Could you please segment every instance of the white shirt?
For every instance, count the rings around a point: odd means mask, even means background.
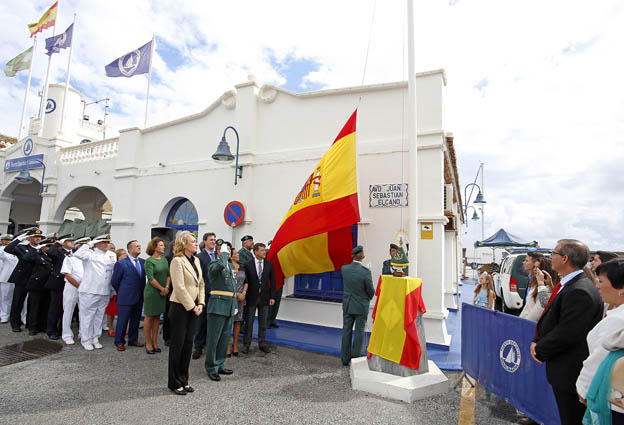
[[[0,246],[0,282],[8,282],[8,280],[19,260],[15,255],[8,253],[4,252],[5,246]]]
[[[71,274],[74,279],[79,283],[81,283],[83,278],[84,272],[83,261],[74,256],[70,256],[65,258],[60,272],[62,274]],[[66,285],[68,285],[75,288],[70,282],[65,279]]]
[[[116,261],[116,257],[114,253],[110,251],[103,251],[97,248],[91,250],[86,243],[74,253],[75,257],[83,261],[84,272],[83,279],[79,288],[80,293],[110,296],[112,292],[111,280],[113,268]]]
[[[519,317],[536,322],[538,321],[546,306],[551,295],[551,293],[545,285],[539,285],[537,289],[538,291],[536,300],[533,299],[533,292],[532,288],[526,297],[526,302],[524,307]]]
[[[583,367],[576,382],[576,387],[579,394],[586,399],[587,392],[594,376],[598,368],[609,352],[603,346],[603,341],[615,332],[624,328],[624,305],[620,306],[607,312],[607,316],[598,323],[587,335],[587,342],[589,350],[589,355],[583,363]],[[624,414],[624,410],[611,404],[611,409]]]
[[[560,282],[561,284],[560,291],[563,289],[566,284],[579,274],[584,273],[584,270],[580,269],[570,273],[567,275],[561,278]]]

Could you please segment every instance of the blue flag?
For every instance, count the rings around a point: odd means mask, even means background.
[[[141,47],[125,55],[124,55],[105,66],[105,72],[108,77],[131,77],[138,74],[148,73],[149,71],[152,48],[152,41],[151,41]]]
[[[73,30],[73,24],[71,24],[64,33],[45,39],[46,45],[46,55],[50,56],[55,53],[61,52],[60,50],[71,46],[72,42]]]

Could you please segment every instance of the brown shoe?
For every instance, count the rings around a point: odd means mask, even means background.
[[[138,347],[143,347],[146,345],[142,342],[137,341],[137,342],[132,343],[128,343],[129,346]]]
[[[124,345],[119,345],[117,346],[116,347],[117,351],[125,351],[125,349],[126,349]]]

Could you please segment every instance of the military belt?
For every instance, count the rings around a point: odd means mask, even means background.
[[[235,295],[235,293],[234,292],[222,291],[216,290],[212,290],[211,292],[210,290],[210,295],[220,295],[234,297]]]

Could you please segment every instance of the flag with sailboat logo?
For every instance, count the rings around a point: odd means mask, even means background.
[[[66,31],[60,34],[46,39],[46,55],[50,56],[55,53],[59,53],[61,49],[67,48],[71,46],[72,42],[73,34],[73,30],[74,24],[71,24],[66,30]]]
[[[150,59],[152,52],[152,40],[144,45],[116,59],[109,64],[105,66],[105,72],[108,77],[131,77],[135,75],[148,73],[150,69]]]

